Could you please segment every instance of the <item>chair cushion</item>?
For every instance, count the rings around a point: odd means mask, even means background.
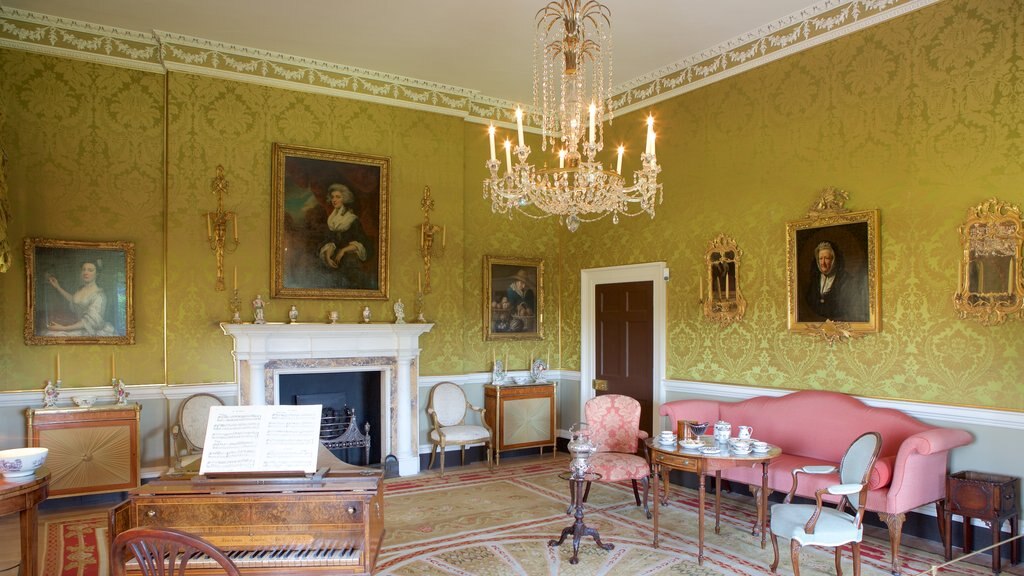
[[[441,431],[444,436],[446,442],[460,443],[490,440],[490,435],[487,429],[481,426],[469,425],[460,425],[458,426],[441,427]],[[430,439],[438,444],[441,440],[436,431],[430,430]]]
[[[776,504],[771,507],[771,532],[778,536],[800,542],[804,546],[811,545],[833,547],[852,542],[860,542],[863,534],[863,525],[854,527],[854,516],[838,511],[833,508],[824,507],[815,526],[814,534],[807,534],[804,527],[816,508],[814,504]]]
[[[604,452],[594,453],[590,460],[591,471],[602,475],[601,481],[614,482],[625,480],[638,480],[649,476],[650,470],[647,462],[644,458],[634,454]]]

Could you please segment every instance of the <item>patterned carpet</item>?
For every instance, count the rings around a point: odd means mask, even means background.
[[[652,523],[634,503],[630,485],[594,484],[585,511],[585,523],[599,531],[603,543],[615,545],[610,552],[598,548],[591,537],[581,540],[578,565],[568,563],[572,553],[571,536],[559,547],[549,547],[548,542],[574,521],[567,513],[568,484],[557,476],[568,467],[564,458],[523,465],[507,464],[490,473],[486,470],[420,478],[390,480],[386,488],[386,542],[377,563],[379,574],[391,576],[620,575],[766,575],[773,556],[770,543],[762,551],[759,538],[750,534],[755,512],[751,498],[723,496],[721,534],[714,534],[713,504],[706,516],[704,565],[697,566],[697,492],[673,486],[668,506],[661,509],[661,547],[652,547]],[[889,576],[888,542],[871,538],[862,545],[862,575],[867,576]],[[835,575],[832,551],[805,547],[801,555],[802,576]],[[907,576],[922,573],[943,562],[941,556],[917,551],[904,546],[902,573]],[[943,574],[987,576],[992,573],[984,567],[957,565],[956,570],[944,569]],[[781,540],[779,573],[792,575],[788,541]],[[849,549],[844,554],[844,572],[853,573]]]
[[[557,476],[568,467],[566,458],[544,459],[522,464],[507,462],[492,472],[480,467],[461,472],[449,470],[444,479],[433,471],[414,478],[396,478],[386,481],[385,539],[375,573],[381,576],[507,576],[584,575],[588,576],[691,575],[768,576],[772,557],[771,544],[761,550],[759,538],[749,534],[755,513],[749,497],[723,495],[721,534],[714,534],[713,504],[708,511],[705,538],[705,563],[697,566],[697,496],[694,491],[673,486],[668,506],[661,509],[661,547],[652,547],[652,523],[634,503],[629,485],[594,484],[585,511],[585,524],[598,530],[604,543],[615,545],[609,552],[598,548],[590,536],[581,540],[578,565],[571,565],[572,539],[555,548],[547,544],[574,520],[565,514],[568,502],[567,483]],[[96,514],[54,518],[42,522],[43,574],[47,576],[104,576],[107,572],[106,516]],[[863,576],[889,576],[888,541],[868,536],[862,548]],[[800,558],[802,576],[835,575],[831,551],[805,547]],[[941,556],[903,546],[903,576],[915,576],[942,562]],[[961,563],[940,572],[953,576],[990,576],[988,567]],[[792,574],[786,540],[782,540],[779,574]],[[848,548],[844,555],[844,573],[853,573]]]

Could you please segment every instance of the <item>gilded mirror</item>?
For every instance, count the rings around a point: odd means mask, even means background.
[[[966,222],[959,229],[963,254],[958,273],[959,288],[954,297],[954,305],[961,318],[973,318],[985,325],[999,324],[1009,317],[1024,315],[1022,264],[1022,246],[1024,239],[1020,207],[999,201],[993,198],[969,209]]]
[[[724,325],[742,320],[745,311],[746,302],[740,290],[739,277],[739,265],[742,252],[732,238],[720,234],[710,242],[705,254],[705,276],[701,282],[700,294],[706,318]],[[706,292],[707,298],[703,298]]]

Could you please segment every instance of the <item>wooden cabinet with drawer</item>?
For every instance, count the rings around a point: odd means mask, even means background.
[[[26,408],[28,445],[49,448],[46,465],[52,472],[49,493],[50,497],[59,497],[125,491],[138,486],[140,477],[140,458],[138,442],[140,407],[137,403],[121,405],[107,405],[84,408]]]
[[[551,382],[519,385],[485,385],[485,420],[494,435],[495,462],[500,465],[500,452],[524,448],[540,447],[541,453],[546,446],[551,446],[553,454],[556,449],[555,385]]]

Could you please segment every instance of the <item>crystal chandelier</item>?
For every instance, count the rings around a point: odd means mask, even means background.
[[[542,149],[558,150],[558,168],[539,167],[526,163],[532,149],[524,144],[522,108],[516,107],[518,145],[505,140],[505,174],[499,175],[501,163],[495,156],[495,125],[489,127],[490,159],[486,164],[491,176],[483,181],[483,196],[491,200],[493,213],[511,214],[513,209],[535,219],[557,215],[570,231],[576,231],[581,222],[593,222],[611,214],[613,223],[618,223],[620,215],[631,216],[647,213],[653,218],[655,204],[660,203],[662,185],[656,180],[661,169],[656,160],[653,117],[648,117],[646,148],[641,157],[642,168],[633,174],[633,185],[627,187],[621,172],[624,147],[619,145],[616,170],[606,170],[596,156],[604,147],[603,126],[613,115],[608,103],[612,68],[611,61],[610,10],[595,0],[557,0],[549,3],[536,14],[537,32],[534,48],[534,107],[541,113]]]

